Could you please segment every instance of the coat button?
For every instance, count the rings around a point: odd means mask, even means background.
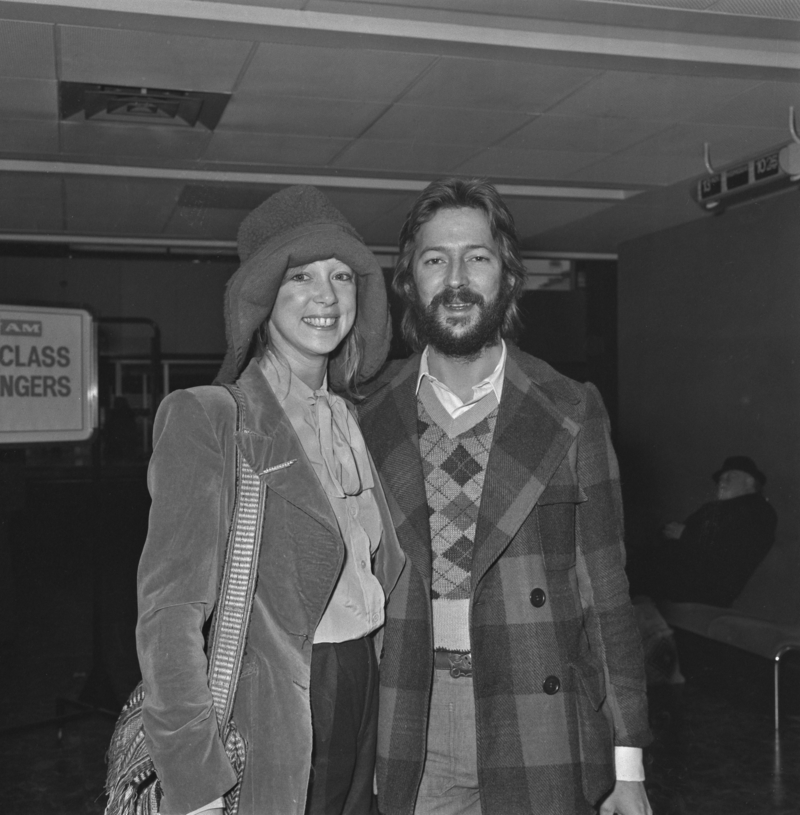
[[[530,601],[532,605],[536,608],[540,608],[545,604],[546,600],[546,595],[544,591],[540,588],[536,588],[531,591],[530,596]]]
[[[551,675],[546,678],[543,683],[543,689],[546,694],[550,695],[554,695],[559,691],[560,687],[560,681],[558,677]]]

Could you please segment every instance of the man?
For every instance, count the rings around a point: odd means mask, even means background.
[[[641,747],[649,741],[642,659],[623,570],[617,466],[608,436],[607,417],[594,386],[575,383],[502,340],[514,332],[524,273],[512,218],[495,188],[483,181],[450,179],[430,184],[412,208],[402,229],[394,289],[404,301],[403,332],[418,355],[390,368],[362,410],[362,426],[385,485],[399,540],[409,562],[388,604],[381,670],[381,700],[377,770],[379,808],[384,815],[515,815],[519,813],[570,815],[594,812],[636,815],[651,813],[642,782]]]
[[[774,542],[777,520],[775,511],[762,492],[767,478],[749,456],[730,456],[712,476],[717,485],[716,500],[705,504],[688,517],[684,523],[670,522],[662,530],[663,540],[654,546],[641,548],[631,560],[631,593],[680,602],[696,602],[728,608],[740,593]]]

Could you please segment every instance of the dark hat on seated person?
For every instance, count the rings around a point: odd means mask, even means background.
[[[726,458],[721,468],[712,475],[713,480],[717,482],[724,472],[735,470],[741,471],[751,475],[763,486],[766,482],[766,477],[764,473],[760,471],[753,460],[747,456],[731,456]]]
[[[242,263],[227,283],[224,304],[227,344],[227,353],[215,381],[219,383],[233,383],[245,366],[255,332],[270,314],[287,269],[334,257],[347,264],[357,276],[357,314],[355,323],[362,338],[361,382],[380,370],[387,357],[391,335],[391,327],[384,276],[376,258],[353,227],[325,195],[313,186],[299,185],[284,189],[271,196],[245,218],[238,231],[238,253]],[[334,388],[344,385],[343,360],[332,355],[329,365],[329,382]]]

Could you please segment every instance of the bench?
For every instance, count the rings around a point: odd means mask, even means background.
[[[800,559],[797,551],[786,546],[777,545],[772,548],[730,608],[723,608],[694,603],[658,602],[658,608],[669,625],[774,660],[774,712],[775,730],[779,728],[779,672],[782,657],[791,650],[800,650],[800,594],[798,583],[800,572]]]

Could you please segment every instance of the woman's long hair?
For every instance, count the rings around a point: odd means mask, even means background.
[[[401,327],[404,338],[415,352],[423,350],[425,343],[421,335],[418,316],[414,305],[417,295],[413,275],[413,269],[417,232],[442,209],[478,209],[487,216],[492,234],[498,245],[504,276],[504,283],[499,294],[508,300],[501,331],[502,337],[513,338],[518,333],[521,323],[517,301],[522,289],[525,276],[525,269],[520,255],[513,217],[494,186],[482,179],[449,178],[433,182],[423,191],[406,217],[399,236],[399,255],[392,284],[393,290],[405,304]]]

